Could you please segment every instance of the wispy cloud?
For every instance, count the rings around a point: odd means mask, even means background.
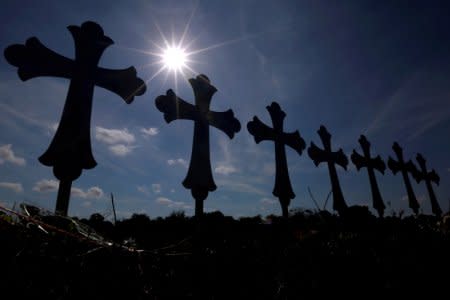
[[[152,184],[152,189],[155,194],[161,193],[161,184],[157,183],[153,183],[155,184]]]
[[[147,128],[141,128],[140,131],[143,135],[145,137],[154,136],[158,134],[159,132],[158,128],[154,127],[151,127]]]
[[[159,197],[154,201],[158,204],[169,207],[169,208],[186,209],[192,209],[192,206],[186,204],[186,203],[179,201],[174,201],[168,198],[164,197]]]
[[[229,174],[237,172],[237,169],[231,165],[220,165],[214,169],[215,172],[219,174],[225,175],[229,175]]]
[[[117,156],[125,156],[131,153],[135,146],[120,144],[116,144],[118,145],[113,145],[108,147],[108,148],[111,152],[113,154]]]
[[[103,191],[100,187],[94,186],[85,191],[82,189],[76,187],[72,187],[71,192],[71,196],[87,199],[97,199],[101,198],[105,195]],[[37,182],[36,182],[32,190],[38,192],[42,193],[49,192],[54,192],[58,190],[59,184],[58,180],[49,179],[43,179]]]
[[[17,193],[19,193],[23,192],[23,187],[21,183],[5,182],[0,182],[0,187],[12,190]]]
[[[2,164],[6,161],[16,165],[23,166],[27,163],[26,162],[25,159],[20,157],[16,156],[12,148],[12,144],[5,144],[7,145],[0,146],[0,164]]]
[[[439,72],[430,72],[430,70],[422,70],[414,74],[399,87],[380,108],[380,109],[364,132],[367,136],[375,132],[386,132],[387,128],[391,134],[397,134],[401,131],[407,140],[413,140],[421,136],[442,122],[450,119],[450,106],[447,105],[449,92],[448,83],[446,79],[446,75]],[[431,95],[428,91],[433,91]]]
[[[260,203],[264,205],[272,205],[277,204],[277,201],[275,199],[269,198],[263,197],[265,198],[260,199]]]
[[[262,196],[266,196],[267,192],[250,184],[238,181],[230,180],[225,180],[221,179],[216,181],[219,186],[224,190],[226,190],[234,192],[250,194],[254,194]]]
[[[232,155],[231,151],[229,147],[229,143],[225,138],[221,137],[219,141],[219,145],[223,155],[223,160],[219,162],[217,167],[214,170],[214,172],[223,175],[230,175],[228,174],[239,172],[238,168],[235,167],[233,163]]]
[[[180,165],[184,167],[187,167],[188,165],[187,161],[181,158],[177,158],[179,159],[171,159],[167,160],[167,162],[169,166]]]
[[[137,186],[137,190],[143,194],[147,196],[149,196],[152,194],[149,189],[145,186]],[[161,184],[157,183],[153,183],[151,186],[151,189],[154,194],[157,194],[161,193]]]
[[[137,190],[143,194],[147,196],[150,196],[151,194],[148,188],[144,186],[137,186]]]
[[[95,128],[95,135],[96,139],[102,142],[109,144],[114,144],[127,143],[127,144],[135,142],[135,136],[128,131],[128,129],[109,129],[97,126]]]

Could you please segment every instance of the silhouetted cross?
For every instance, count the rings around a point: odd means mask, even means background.
[[[433,214],[440,217],[442,215],[442,211],[434,193],[432,186],[432,181],[438,185],[439,185],[440,179],[439,175],[433,170],[430,172],[428,172],[425,159],[420,153],[415,157],[418,162],[421,170],[415,174],[415,178],[418,183],[423,180],[425,181],[429,195]]]
[[[323,125],[322,125],[318,131],[320,137],[324,146],[323,150],[319,148],[312,142],[308,150],[308,154],[317,167],[321,162],[327,162],[329,171],[332,188],[333,200],[333,209],[337,211],[341,216],[347,208],[347,205],[344,199],[338,178],[336,169],[334,164],[338,164],[346,170],[347,169],[348,161],[347,156],[344,154],[342,149],[336,152],[332,152],[331,147],[331,135]]]
[[[28,39],[24,45],[17,44],[9,46],[4,53],[9,63],[17,67],[20,79],[24,81],[38,76],[51,76],[67,78],[71,80],[61,119],[54,137],[48,149],[38,160],[46,166],[53,166],[53,173],[60,181],[56,208],[56,212],[67,216],[72,181],[78,178],[81,174],[83,169],[90,169],[96,167],[96,162],[92,154],[90,136],[90,125],[92,106],[93,90],[96,85],[111,91],[122,97],[127,103],[131,103],[135,95],[142,95],[145,91],[145,85],[143,81],[136,77],[136,70],[132,67],[122,70],[113,70],[96,67],[104,50],[114,42],[109,37],[105,36],[101,27],[93,22],[85,22],[80,26],[67,26],[75,42],[75,60],[69,59],[58,54],[47,48],[35,37]]]
[[[213,126],[224,132],[232,139],[235,133],[239,132],[241,126],[239,121],[235,118],[232,110],[230,109],[224,112],[215,112],[210,110],[210,104],[212,96],[217,90],[210,82],[207,76],[203,75],[199,75],[195,79],[191,78],[189,81],[193,89],[195,97],[195,105],[190,104],[178,97],[172,90],[168,90],[165,95],[158,96],[155,100],[156,107],[164,114],[164,118],[168,124],[173,120],[182,119],[194,121],[194,132],[191,159],[187,175],[183,182],[184,187],[191,190],[192,195],[196,201],[195,215],[199,217],[203,214],[203,201],[207,198],[208,193],[216,189],[211,169],[209,141],[209,126]]]
[[[381,218],[384,214],[385,206],[382,199],[377,182],[374,171],[377,170],[383,174],[386,168],[385,164],[379,155],[374,158],[371,157],[370,148],[370,143],[363,134],[361,135],[359,141],[360,145],[363,150],[363,155],[358,154],[354,149],[351,156],[351,160],[357,168],[358,172],[362,167],[366,167],[369,177],[372,192],[373,206],[377,211]]]
[[[388,166],[391,170],[395,176],[395,174],[400,171],[402,174],[407,192],[408,199],[409,203],[409,207],[413,210],[415,214],[418,214],[420,206],[413,191],[410,180],[408,174],[409,173],[416,177],[418,171],[414,164],[409,160],[405,163],[403,156],[403,150],[396,141],[392,148],[397,156],[398,161],[396,161],[389,156],[388,162]]]
[[[250,134],[254,136],[255,142],[258,143],[264,140],[271,140],[275,142],[275,157],[276,167],[275,184],[272,194],[277,197],[278,197],[282,208],[283,217],[288,217],[288,208],[291,199],[296,198],[292,188],[289,176],[285,148],[285,144],[296,150],[300,156],[305,147],[305,142],[301,137],[298,130],[292,133],[287,133],[283,132],[283,121],[286,116],[285,112],[281,109],[278,103],[274,102],[271,105],[266,107],[272,119],[273,128],[271,128],[262,122],[255,116],[252,121],[248,122],[247,127]]]

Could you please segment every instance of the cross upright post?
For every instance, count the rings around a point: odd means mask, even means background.
[[[23,81],[42,76],[60,77],[69,79],[70,83],[62,115],[56,132],[48,149],[39,159],[42,164],[53,167],[53,173],[60,181],[55,212],[62,215],[67,215],[69,204],[72,181],[76,180],[81,174],[83,169],[93,169],[97,164],[92,154],[90,136],[90,126],[94,86],[100,86],[122,97],[127,104],[131,103],[136,95],[142,95],[145,91],[145,83],[137,77],[135,67],[119,70],[104,69],[97,65],[105,49],[114,43],[109,37],[104,35],[103,29],[96,23],[89,21],[79,26],[67,26],[73,37],[75,45],[75,59],[73,60],[60,55],[44,46],[36,37],[29,38],[24,45],[20,44],[11,45],[5,49],[4,54],[8,62],[14,66],[18,67],[19,78]]]
[[[272,192],[274,196],[278,197],[282,208],[282,214],[284,218],[288,218],[288,209],[291,199],[296,198],[292,188],[289,176],[288,168],[285,149],[285,144],[296,150],[300,156],[306,145],[305,142],[301,137],[298,131],[290,133],[285,133],[283,130],[283,124],[286,114],[280,107],[278,103],[274,102],[271,105],[266,107],[272,120],[273,128],[271,128],[259,120],[259,118],[255,116],[252,121],[248,122],[247,127],[250,134],[254,136],[255,142],[258,143],[264,140],[270,140],[275,142],[275,161],[276,165],[275,184]]]
[[[195,216],[200,219],[203,214],[203,202],[207,197],[209,192],[213,191],[217,188],[212,175],[210,157],[209,129],[210,125],[224,132],[231,140],[235,133],[239,132],[241,128],[240,122],[235,118],[232,109],[222,112],[210,111],[210,104],[213,94],[218,90],[211,83],[207,76],[203,74],[189,80],[194,92],[195,98],[195,105],[190,104],[177,96],[172,90],[168,90],[165,95],[158,96],[155,100],[155,104],[158,110],[164,114],[164,118],[167,123],[176,120],[181,119],[194,121],[194,131],[191,158],[187,175],[183,181],[183,185],[186,189],[190,189],[192,195],[195,200]]]
[[[379,155],[373,158],[371,157],[370,148],[370,143],[364,135],[361,135],[359,141],[360,144],[363,151],[363,155],[361,155],[354,150],[351,156],[351,159],[358,171],[364,166],[367,170],[368,174],[372,193],[373,206],[377,211],[380,217],[383,217],[384,213],[385,206],[382,198],[379,189],[375,175],[375,170],[380,171],[383,175],[386,168],[386,166],[384,162]]]
[[[413,210],[415,214],[418,214],[420,206],[415,195],[409,178],[408,173],[411,173],[416,178],[418,171],[414,164],[409,160],[405,162],[403,155],[403,150],[396,141],[394,143],[392,148],[397,157],[397,161],[390,157],[388,159],[388,167],[392,171],[394,175],[401,172],[407,192],[408,199],[409,203],[409,207]]]
[[[333,152],[331,146],[331,135],[323,125],[322,125],[318,131],[320,137],[324,146],[324,149],[319,149],[312,141],[308,150],[308,154],[317,167],[321,162],[326,162],[328,166],[332,188],[333,200],[333,209],[337,211],[341,215],[343,215],[347,209],[347,205],[343,196],[338,177],[335,165],[339,165],[347,171],[348,160],[347,156],[344,154],[342,149],[339,149],[339,151]]]
[[[433,214],[434,214],[439,218],[442,214],[442,210],[437,199],[432,186],[432,181],[438,185],[439,185],[440,179],[439,175],[434,171],[436,170],[428,171],[425,158],[419,153],[416,157],[417,163],[418,161],[421,170],[416,173],[415,178],[418,183],[423,180],[425,181],[426,185],[429,195]]]

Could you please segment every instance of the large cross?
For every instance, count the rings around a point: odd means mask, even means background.
[[[375,175],[375,170],[380,171],[383,175],[386,168],[386,166],[384,162],[379,155],[374,158],[371,157],[370,148],[370,143],[363,134],[361,135],[359,141],[360,144],[363,151],[363,155],[361,155],[354,150],[351,156],[351,160],[356,167],[358,171],[363,167],[367,168],[367,170],[370,182],[372,194],[373,206],[377,211],[381,218],[384,214],[385,206],[379,190],[379,189]]]
[[[273,128],[271,128],[262,122],[255,116],[252,121],[248,122],[247,127],[250,134],[254,136],[255,142],[258,143],[264,140],[271,140],[275,142],[275,159],[276,165],[275,184],[272,194],[277,197],[278,197],[282,208],[283,217],[288,217],[288,209],[291,199],[296,198],[292,188],[289,176],[285,148],[285,144],[296,150],[300,156],[305,147],[305,142],[301,137],[298,131],[287,133],[283,132],[283,122],[286,114],[280,107],[278,103],[274,102],[271,105],[266,107],[272,120]]]
[[[346,170],[348,163],[348,157],[344,154],[342,149],[338,149],[340,150],[332,153],[331,144],[331,135],[323,125],[322,125],[318,131],[320,137],[324,146],[324,149],[319,149],[312,141],[308,150],[308,154],[317,167],[321,162],[326,162],[328,166],[332,188],[333,200],[333,209],[337,211],[340,215],[344,214],[347,208],[347,205],[344,199],[338,178],[336,169],[335,164],[338,164]]]
[[[439,185],[440,179],[439,175],[433,170],[430,172],[428,171],[425,158],[419,153],[416,157],[417,162],[419,163],[420,169],[415,175],[415,178],[418,183],[423,180],[425,181],[429,195],[433,214],[439,217],[442,215],[442,211],[435,195],[434,191],[432,187],[432,181],[438,185]]]
[[[90,137],[90,124],[94,86],[100,86],[121,96],[127,103],[131,103],[135,95],[142,95],[145,91],[145,83],[140,79],[136,77],[136,70],[132,67],[121,70],[113,70],[101,68],[97,65],[104,50],[114,42],[106,36],[98,24],[88,21],[79,26],[68,26],[75,43],[75,60],[64,57],[47,48],[35,37],[28,39],[24,45],[18,44],[7,47],[4,54],[9,63],[18,67],[18,74],[21,80],[25,81],[32,78],[43,76],[52,76],[70,79],[70,84],[61,119],[58,128],[48,149],[39,159],[42,164],[53,167],[53,174],[60,180],[56,206],[56,213],[67,215],[72,181],[78,178],[81,174],[83,169],[92,169],[97,165],[92,153]]]
[[[209,192],[215,191],[216,187],[211,170],[209,140],[209,126],[213,126],[227,134],[230,139],[234,138],[234,134],[240,131],[241,126],[239,121],[235,118],[232,110],[230,109],[224,112],[215,112],[210,110],[210,103],[213,95],[217,90],[210,82],[207,76],[200,75],[195,78],[188,79],[195,94],[195,106],[178,97],[172,90],[168,90],[165,95],[158,96],[155,100],[156,107],[164,114],[164,119],[168,123],[174,120],[181,119],[190,120],[194,121],[194,133],[191,158],[187,175],[183,182],[184,187],[191,190],[192,195],[196,201],[195,208],[195,215],[200,218],[203,213],[203,202],[207,197]]]
[[[406,189],[409,202],[409,207],[413,210],[415,214],[418,214],[420,206],[415,195],[409,178],[408,173],[411,173],[415,178],[418,171],[414,164],[409,159],[406,163],[403,156],[403,150],[396,141],[394,143],[392,148],[397,156],[397,161],[389,157],[388,162],[388,167],[390,168],[394,175],[398,172],[401,172],[402,174]]]

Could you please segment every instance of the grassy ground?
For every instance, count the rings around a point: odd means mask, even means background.
[[[236,220],[218,213],[207,214],[199,227],[197,221],[178,213],[166,218],[150,219],[143,215],[135,215],[130,219],[119,221],[115,226],[98,215],[93,215],[90,219],[76,221],[94,228],[105,239],[83,236],[65,223],[64,231],[49,230],[44,231],[28,221],[12,218],[7,215],[0,216],[0,254],[2,258],[2,272],[7,277],[0,282],[2,289],[22,298],[69,299],[92,298],[162,299],[177,296],[189,296],[219,299],[243,297],[255,299],[296,299],[308,288],[346,289],[363,288],[372,290],[382,288],[430,288],[438,290],[447,285],[450,262],[450,233],[442,219],[429,216],[378,219],[363,211],[344,218],[325,213],[299,211],[286,221],[275,217],[270,220],[263,220],[259,217]],[[41,220],[61,228],[50,216]]]

